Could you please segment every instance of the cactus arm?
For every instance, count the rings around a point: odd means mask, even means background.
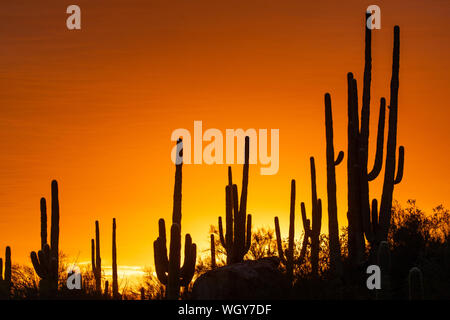
[[[41,266],[37,255],[35,251],[31,252],[30,257],[35,271],[37,275],[41,278],[46,278],[46,273],[44,273],[44,271],[41,267]]]
[[[227,247],[226,244],[225,239],[223,233],[222,217],[219,216],[218,220],[219,232],[220,241],[222,245],[225,249],[225,251]]]
[[[377,233],[378,229],[378,201],[375,199],[373,199],[372,202],[371,219],[372,229],[373,233]]]
[[[380,103],[380,108],[378,124],[377,139],[377,144],[376,148],[375,159],[373,169],[369,172],[367,177],[368,181],[372,181],[377,178],[382,168],[383,153],[384,139],[385,117],[385,105],[386,103],[385,98],[381,98]]]
[[[344,156],[344,152],[343,151],[339,151],[338,155],[335,161],[334,162],[334,166],[338,166],[343,160]]]
[[[404,148],[405,147],[401,146],[399,148],[399,157],[398,161],[397,174],[395,179],[394,184],[398,184],[402,181],[404,168]]]
[[[216,268],[216,264],[215,247],[215,239],[214,234],[211,234],[210,237],[210,242],[211,260],[211,269],[215,270],[214,269]]]
[[[192,239],[190,235],[186,233],[185,240],[185,256],[183,266],[180,271],[180,286],[187,287],[191,281],[195,273],[196,255],[196,244],[192,244]]]
[[[93,239],[91,239],[91,260],[92,270],[95,276],[96,271],[95,254],[95,240]]]
[[[8,245],[5,250],[5,265],[4,278],[4,282],[5,280],[9,289],[11,285],[12,272],[11,270],[12,265],[11,260],[11,249]]]
[[[47,245],[47,213],[46,200],[45,198],[41,198],[40,202],[41,222],[41,251],[46,243]]]
[[[275,225],[276,239],[277,243],[278,255],[281,261],[285,264],[286,264],[286,261],[284,251],[282,245],[282,241],[278,217],[275,217],[274,219]]]
[[[294,178],[291,182],[291,189],[290,210],[289,231],[289,239],[287,256],[286,258],[292,266],[293,260],[294,249],[295,227],[295,206],[296,190],[296,186]]]
[[[232,182],[232,170],[231,166],[228,166],[228,184],[230,187],[233,183]]]
[[[245,138],[245,159],[243,169],[242,188],[241,193],[240,204],[239,208],[240,212],[246,214],[247,204],[248,183],[249,173],[249,138],[247,135]]]
[[[236,214],[237,210],[237,200],[235,201],[233,200],[237,199],[237,191],[235,192],[235,186],[231,185],[226,187],[226,225],[225,244],[225,248],[227,252],[231,257],[231,253],[233,246],[233,242],[234,232],[235,228],[236,218],[233,219],[233,210]],[[232,207],[234,203],[234,208]]]
[[[154,242],[154,253],[155,269],[158,279],[162,284],[167,285],[168,278],[167,277],[168,267],[165,262],[166,262],[167,258],[167,251],[163,246],[165,247],[165,242],[163,243],[161,238],[159,236]],[[166,253],[166,257],[164,259],[164,253]]]
[[[59,259],[58,254],[59,256],[59,228],[60,212],[59,208],[58,189],[58,184],[56,180],[53,180],[51,184],[51,193],[52,197],[51,202],[52,200],[51,207],[52,210],[51,215],[51,254],[54,259],[55,257],[57,264]]]
[[[245,252],[246,254],[249,250],[251,245],[251,237],[252,219],[252,215],[248,213],[247,218],[246,240],[245,247]]]
[[[181,234],[180,227],[177,223],[173,223],[171,229],[170,252],[168,271],[167,296],[169,300],[177,300],[179,296],[180,284],[180,280],[179,276],[180,272],[180,266]]]

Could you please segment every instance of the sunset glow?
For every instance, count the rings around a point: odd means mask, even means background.
[[[83,10],[83,28],[77,32],[65,29],[66,2],[42,0],[38,1],[5,1],[0,4],[0,36],[2,40],[0,55],[0,177],[2,184],[0,195],[0,247],[12,246],[14,263],[30,264],[30,251],[40,249],[39,204],[41,196],[50,199],[51,179],[58,179],[61,214],[60,250],[69,257],[67,262],[90,261],[90,240],[95,236],[94,222],[99,219],[105,274],[110,275],[112,218],[116,218],[119,277],[142,277],[144,268],[153,268],[153,242],[157,237],[158,219],[171,217],[175,167],[171,160],[171,134],[177,127],[194,131],[194,120],[202,121],[204,130],[216,128],[225,134],[226,129],[279,129],[279,171],[273,175],[260,175],[261,164],[250,165],[248,211],[253,217],[253,227],[273,227],[274,216],[280,216],[281,231],[287,236],[289,216],[290,180],[297,180],[297,209],[299,214],[301,200],[311,209],[309,156],[316,159],[319,198],[326,199],[324,94],[329,91],[332,100],[336,151],[347,151],[347,72],[352,72],[361,85],[364,63],[363,11],[371,2],[358,0],[342,1],[321,0],[315,1],[179,1],[110,0],[105,3],[83,0],[76,1]],[[402,183],[395,187],[394,198],[403,204],[409,199],[417,199],[417,205],[429,212],[437,205],[449,206],[450,183],[448,109],[450,32],[448,20],[450,2],[445,0],[427,1],[377,1],[382,8],[382,29],[373,31],[373,70],[370,129],[369,166],[373,164],[380,97],[388,97],[392,58],[392,32],[394,25],[401,25],[401,44],[398,143],[405,146],[405,175]],[[225,215],[225,186],[227,182],[227,165],[207,165],[183,165],[182,235],[190,232],[201,256],[209,249],[209,228]],[[337,167],[339,225],[347,224],[346,164]],[[380,198],[383,179],[382,175],[370,185],[371,198]],[[240,189],[243,165],[233,164],[233,176]],[[327,217],[324,213],[322,233],[327,233]],[[302,230],[299,217],[296,229]]]

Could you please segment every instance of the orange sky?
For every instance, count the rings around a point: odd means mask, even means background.
[[[0,3],[0,149],[0,257],[6,245],[12,246],[14,262],[29,263],[29,251],[39,249],[39,200],[41,196],[50,197],[50,179],[58,179],[60,188],[61,224],[60,248],[75,261],[87,261],[90,256],[90,240],[94,233],[94,220],[100,219],[103,264],[110,264],[112,218],[117,217],[119,265],[153,266],[153,242],[156,238],[158,218],[171,218],[174,169],[170,159],[171,132],[179,127],[193,130],[193,120],[202,120],[204,129],[249,128],[280,128],[280,169],[276,176],[260,176],[258,165],[250,168],[248,208],[255,226],[273,226],[273,216],[280,215],[282,233],[287,233],[290,179],[297,179],[297,197],[310,207],[309,156],[316,157],[319,196],[326,200],[325,139],[323,93],[331,92],[335,130],[335,150],[346,150],[346,73],[352,70],[361,85],[363,66],[363,36],[362,16],[370,1],[294,1],[132,0],[84,1],[17,0]],[[373,160],[379,97],[388,97],[392,54],[392,28],[397,23],[401,28],[401,43],[398,144],[406,147],[405,175],[402,183],[396,187],[394,197],[404,204],[408,198],[416,198],[419,206],[427,210],[441,203],[447,206],[450,180],[448,110],[450,25],[448,21],[450,2],[446,0],[424,1],[376,1],[381,8],[382,29],[373,32],[373,72],[370,156]],[[183,171],[183,232],[190,232],[202,251],[207,249],[209,225],[217,223],[217,217],[224,214],[226,165],[185,165]],[[346,223],[346,163],[337,168],[339,218],[341,226]],[[68,31],[65,25],[66,7],[77,3],[82,9],[82,31]],[[380,197],[382,175],[371,186],[371,197]],[[242,169],[237,165],[233,171],[240,181]],[[323,226],[327,226],[325,213]]]

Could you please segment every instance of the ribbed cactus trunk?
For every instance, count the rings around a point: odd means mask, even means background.
[[[58,273],[59,264],[58,260],[59,248],[59,214],[58,187],[57,181],[53,179],[51,186],[52,203],[51,206],[51,224],[50,247],[47,242],[47,217],[45,199],[41,198],[41,249],[37,253],[33,251],[30,255],[32,263],[36,273],[41,279],[39,284],[40,294],[40,298],[53,298],[56,296],[58,288]]]
[[[400,30],[397,25],[394,29],[394,41],[393,56],[392,75],[390,89],[389,124],[387,143],[387,152],[385,166],[385,172],[381,202],[380,207],[379,220],[380,232],[378,233],[377,240],[380,241],[387,239],[390,223],[393,197],[394,185],[400,183],[403,177],[404,157],[404,146],[399,146],[399,156],[397,170],[397,175],[395,175],[396,165],[397,124],[398,118],[398,101],[399,79],[399,66],[400,44]]]
[[[227,264],[242,262],[244,257],[250,248],[251,242],[251,233],[252,217],[249,213],[247,216],[247,199],[248,189],[249,167],[249,137],[245,137],[245,156],[243,170],[243,175],[241,197],[239,202],[237,185],[232,183],[232,176],[231,167],[228,168],[228,184],[225,189],[226,195],[226,233],[224,237],[222,218],[218,218],[220,240],[222,245],[225,249],[227,256]]]
[[[160,282],[166,286],[166,299],[175,300],[179,299],[180,293],[180,287],[187,287],[191,281],[195,272],[196,256],[196,244],[192,243],[191,235],[186,234],[185,239],[185,259],[182,267],[180,269],[181,255],[181,214],[182,168],[182,154],[183,146],[180,138],[177,143],[176,167],[173,203],[173,210],[171,232],[169,258],[167,254],[165,222],[162,218],[159,221],[159,237],[154,242],[154,249],[155,271]]]
[[[100,243],[99,221],[95,221],[95,240],[91,238],[91,261],[94,278],[95,282],[96,292],[97,294],[101,294],[102,290],[101,283],[102,273],[101,266]]]
[[[120,299],[120,296],[118,288],[118,279],[117,258],[117,254],[116,233],[116,220],[117,219],[113,218],[113,223],[112,244],[112,280],[113,298],[116,299]]]
[[[291,183],[290,206],[289,232],[288,245],[288,249],[284,251],[282,244],[282,240],[278,217],[275,217],[275,228],[277,241],[278,255],[280,259],[286,268],[286,274],[290,283],[292,283],[293,279],[294,263],[294,251],[295,223],[295,203],[296,189],[295,180],[292,180]]]
[[[349,73],[347,78],[348,82],[348,148],[347,152],[348,190],[348,210],[347,214],[348,220],[348,247],[349,257],[352,263],[356,265],[361,264],[364,259],[365,244],[361,218],[361,203],[360,186],[361,168],[358,160],[359,146],[359,123],[358,108],[357,85],[356,81],[353,77],[353,74]]]
[[[9,246],[7,246],[5,250],[5,255],[4,274],[3,271],[3,261],[0,257],[0,299],[9,299],[11,295],[12,277],[12,271],[11,254],[11,250]]]
[[[325,96],[325,113],[326,135],[326,151],[327,173],[327,184],[328,206],[328,218],[329,240],[329,246],[330,268],[335,275],[341,275],[343,270],[342,267],[340,242],[339,237],[339,228],[337,208],[336,189],[336,167],[343,160],[344,154],[341,150],[339,153],[337,159],[335,159],[333,131],[333,124],[331,100],[330,94],[326,93]]]

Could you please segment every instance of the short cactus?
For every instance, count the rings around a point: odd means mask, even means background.
[[[293,279],[294,259],[294,248],[295,226],[295,201],[296,189],[295,180],[291,180],[291,185],[290,208],[289,232],[288,245],[288,250],[283,250],[279,221],[278,217],[275,217],[275,227],[277,242],[278,254],[280,259],[286,267],[286,273],[290,283]]]
[[[312,203],[312,228],[308,230],[309,236],[311,240],[311,259],[312,275],[317,277],[319,269],[319,262],[320,240],[320,236],[322,216],[322,206],[321,199],[318,199],[317,194],[316,174],[314,157],[310,158],[311,181]],[[306,211],[306,207],[303,201],[301,204],[302,216],[305,225]]]
[[[215,245],[215,239],[214,234],[211,234],[210,237],[210,242],[211,264],[211,268],[213,271],[216,267],[216,262]]]
[[[7,246],[5,250],[5,255],[4,274],[3,271],[3,261],[0,257],[0,298],[4,299],[8,299],[10,298],[12,282],[11,277],[12,274],[11,269],[11,250],[9,246]]]
[[[94,274],[95,284],[97,294],[101,294],[102,290],[101,285],[102,272],[101,267],[100,244],[99,223],[100,222],[96,221],[95,220],[95,238],[97,239],[91,239],[91,261],[93,273]]]
[[[414,267],[410,269],[408,278],[409,290],[409,299],[412,300],[423,300],[424,298],[424,294],[423,277],[422,272],[419,268],[415,267]]]

